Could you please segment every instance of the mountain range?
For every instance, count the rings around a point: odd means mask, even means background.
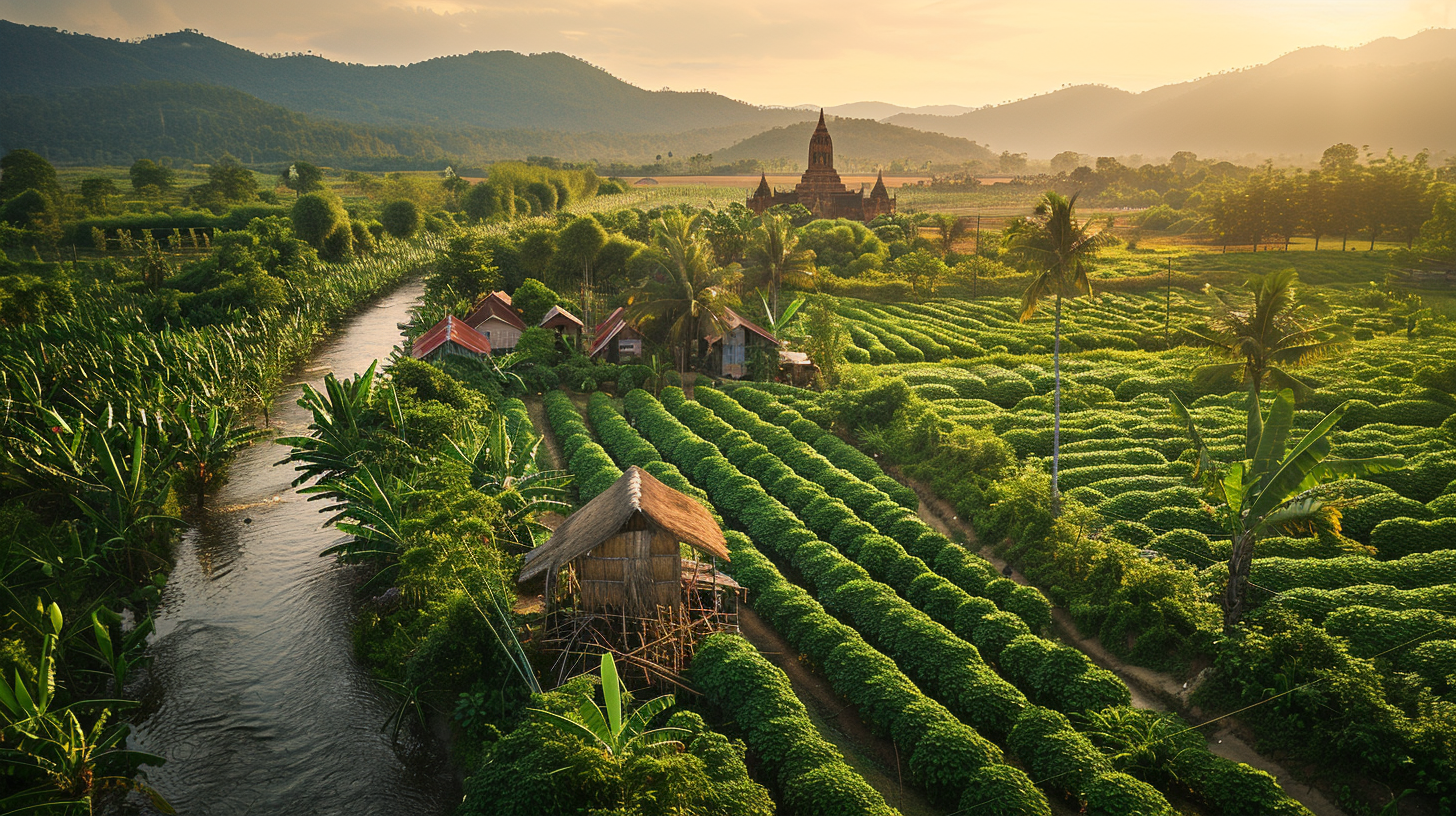
[[[814,107],[762,107],[709,92],[647,91],[571,55],[496,51],[444,57],[404,66],[369,66],[336,62],[312,55],[262,56],[189,30],[128,42],[0,21],[0,148],[34,147],[63,161],[90,162],[159,154],[205,162],[225,150],[260,162],[290,157],[379,166],[452,157],[481,162],[534,155],[644,163],[666,155],[713,154],[715,164],[751,158],[801,160]],[[1011,103],[977,109],[948,105],[912,108],[879,101],[828,107],[841,155],[872,165],[903,159],[951,164],[1010,150],[1042,159],[1067,150],[1088,154],[1167,156],[1184,149],[1208,156],[1262,155],[1308,161],[1337,141],[1403,152],[1456,149],[1456,30],[1434,29],[1403,39],[1385,38],[1354,49],[1305,48],[1261,66],[1135,93],[1086,84]]]
[[[1318,156],[1329,145],[1344,141],[1383,153],[1388,147],[1407,154],[1427,148],[1437,152],[1456,150],[1456,53],[1456,30],[1432,29],[1404,39],[1384,38],[1353,49],[1318,47],[1300,49],[1264,65],[1135,93],[1102,86],[1077,86],[1036,97],[947,117],[904,112],[884,118],[887,122],[954,135],[1044,158],[1067,149],[1095,155],[1145,154],[1166,156],[1183,149],[1206,155]]]

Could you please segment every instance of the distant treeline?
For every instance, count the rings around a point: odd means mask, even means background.
[[[453,127],[363,125],[312,117],[267,103],[237,90],[213,86],[157,82],[137,85],[59,91],[43,97],[0,93],[0,148],[31,148],[56,164],[128,165],[138,156],[163,156],[206,164],[227,153],[252,166],[302,159],[318,164],[366,170],[393,169],[437,169],[442,163],[485,164],[544,152],[574,160],[639,161],[663,150],[667,137],[641,134],[576,133]]]

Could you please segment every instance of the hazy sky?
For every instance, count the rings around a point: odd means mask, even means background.
[[[311,51],[334,59],[367,63],[404,63],[475,50],[560,51],[578,56],[642,87],[706,88],[757,104],[837,104],[874,99],[903,105],[996,103],[1073,84],[1103,83],[1134,91],[1271,60],[1290,50],[1309,45],[1353,46],[1384,36],[1406,37],[1426,27],[1456,27],[1456,0],[1124,0],[1114,3],[1079,0],[903,0],[899,2],[764,0],[305,0],[0,0],[0,18],[114,37],[128,37],[189,28],[258,52]]]

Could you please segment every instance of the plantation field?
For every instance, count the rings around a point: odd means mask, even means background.
[[[1005,579],[982,558],[937,533],[915,515],[916,496],[864,455],[760,389],[739,388],[732,397],[701,387],[694,402],[672,387],[659,400],[640,390],[625,395],[624,412],[606,394],[593,394],[584,418],[564,392],[546,394],[547,414],[585,502],[609,485],[632,463],[696,497],[724,520],[733,559],[728,569],[749,590],[754,608],[814,665],[873,729],[895,739],[912,779],[944,807],[990,813],[1045,813],[1050,797],[1085,802],[1098,813],[1244,812],[1303,813],[1267,775],[1207,753],[1202,737],[1168,715],[1128,708],[1130,693],[1122,682],[1075,650],[1040,636],[1050,623],[1050,604],[1040,591]],[[738,654],[743,667],[724,676],[718,643],[701,650],[694,669],[711,701],[734,714],[752,750],[778,751],[786,738],[723,685],[737,679],[752,687],[769,679],[745,651]],[[1159,752],[1162,771],[1184,780],[1159,789],[1115,769],[1097,746],[1116,730],[1099,718],[1107,716],[1136,721],[1169,737],[1168,752]],[[804,812],[876,812],[878,801],[872,806],[813,797]],[[837,796],[864,784],[845,769],[831,770],[839,781],[814,797]],[[779,777],[785,795],[802,796],[793,777]]]
[[[1169,293],[1111,294],[1063,303],[1060,487],[1073,506],[1078,544],[1061,541],[1032,485],[1044,480],[1052,449],[1051,317],[1019,322],[1020,301],[1008,297],[881,304],[843,299],[838,307],[852,337],[845,387],[865,393],[859,415],[879,417],[856,426],[842,399],[780,386],[739,387],[731,395],[754,413],[807,438],[836,420],[868,450],[899,459],[953,504],[984,538],[1046,590],[1050,602],[1069,610],[1080,628],[1126,659],[1175,670],[1197,654],[1213,654],[1223,671],[1201,699],[1216,706],[1264,705],[1273,689],[1300,687],[1300,694],[1268,705],[1259,732],[1271,745],[1307,750],[1400,779],[1408,768],[1439,768],[1453,720],[1452,685],[1456,661],[1456,406],[1449,368],[1456,335],[1446,317],[1370,285],[1376,258],[1334,253],[1310,268],[1309,278],[1341,282],[1319,288],[1350,345],[1300,372],[1316,388],[1295,410],[1293,439],[1348,400],[1332,438],[1334,458],[1402,456],[1403,468],[1321,486],[1313,493],[1337,511],[1338,526],[1270,535],[1257,543],[1250,577],[1253,611],[1243,640],[1221,638],[1212,598],[1227,577],[1230,540],[1212,499],[1193,477],[1199,460],[1186,428],[1170,411],[1169,394],[1182,399],[1216,462],[1243,459],[1247,394],[1231,381],[1198,385],[1190,372],[1211,359],[1204,350],[1182,345],[1181,328],[1212,314],[1216,298],[1176,287]],[[918,397],[911,430],[882,427],[897,405],[875,414],[874,393],[896,376]],[[1367,747],[1316,745],[1304,723],[1329,722],[1325,736],[1355,723],[1356,711],[1366,711]],[[1177,256],[1182,268],[1219,264],[1249,272],[1295,255]],[[1019,464],[1000,472],[976,465],[988,437],[1000,441]],[[891,532],[910,554],[939,570],[939,547],[927,555]],[[1332,649],[1318,660],[1293,662],[1289,650]],[[1450,781],[1437,772],[1420,788],[1440,796]],[[923,456],[903,452],[905,434],[920,434]],[[1352,754],[1378,744],[1395,759]],[[990,659],[997,652],[965,633]],[[1129,258],[1113,254],[1109,265],[1125,267]],[[865,476],[878,469],[860,454]],[[830,490],[848,503],[867,500]]]

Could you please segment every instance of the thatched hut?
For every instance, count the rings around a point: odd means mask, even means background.
[[[660,607],[681,611],[686,591],[694,591],[699,583],[732,589],[738,586],[708,565],[682,559],[680,543],[713,558],[728,560],[726,541],[716,521],[700,503],[665,485],[639,467],[632,466],[609,488],[571,515],[545,543],[528,553],[518,580],[523,583],[545,576],[547,604],[553,598],[552,582],[568,564],[576,585],[578,612],[620,614],[637,618],[658,618]]]

